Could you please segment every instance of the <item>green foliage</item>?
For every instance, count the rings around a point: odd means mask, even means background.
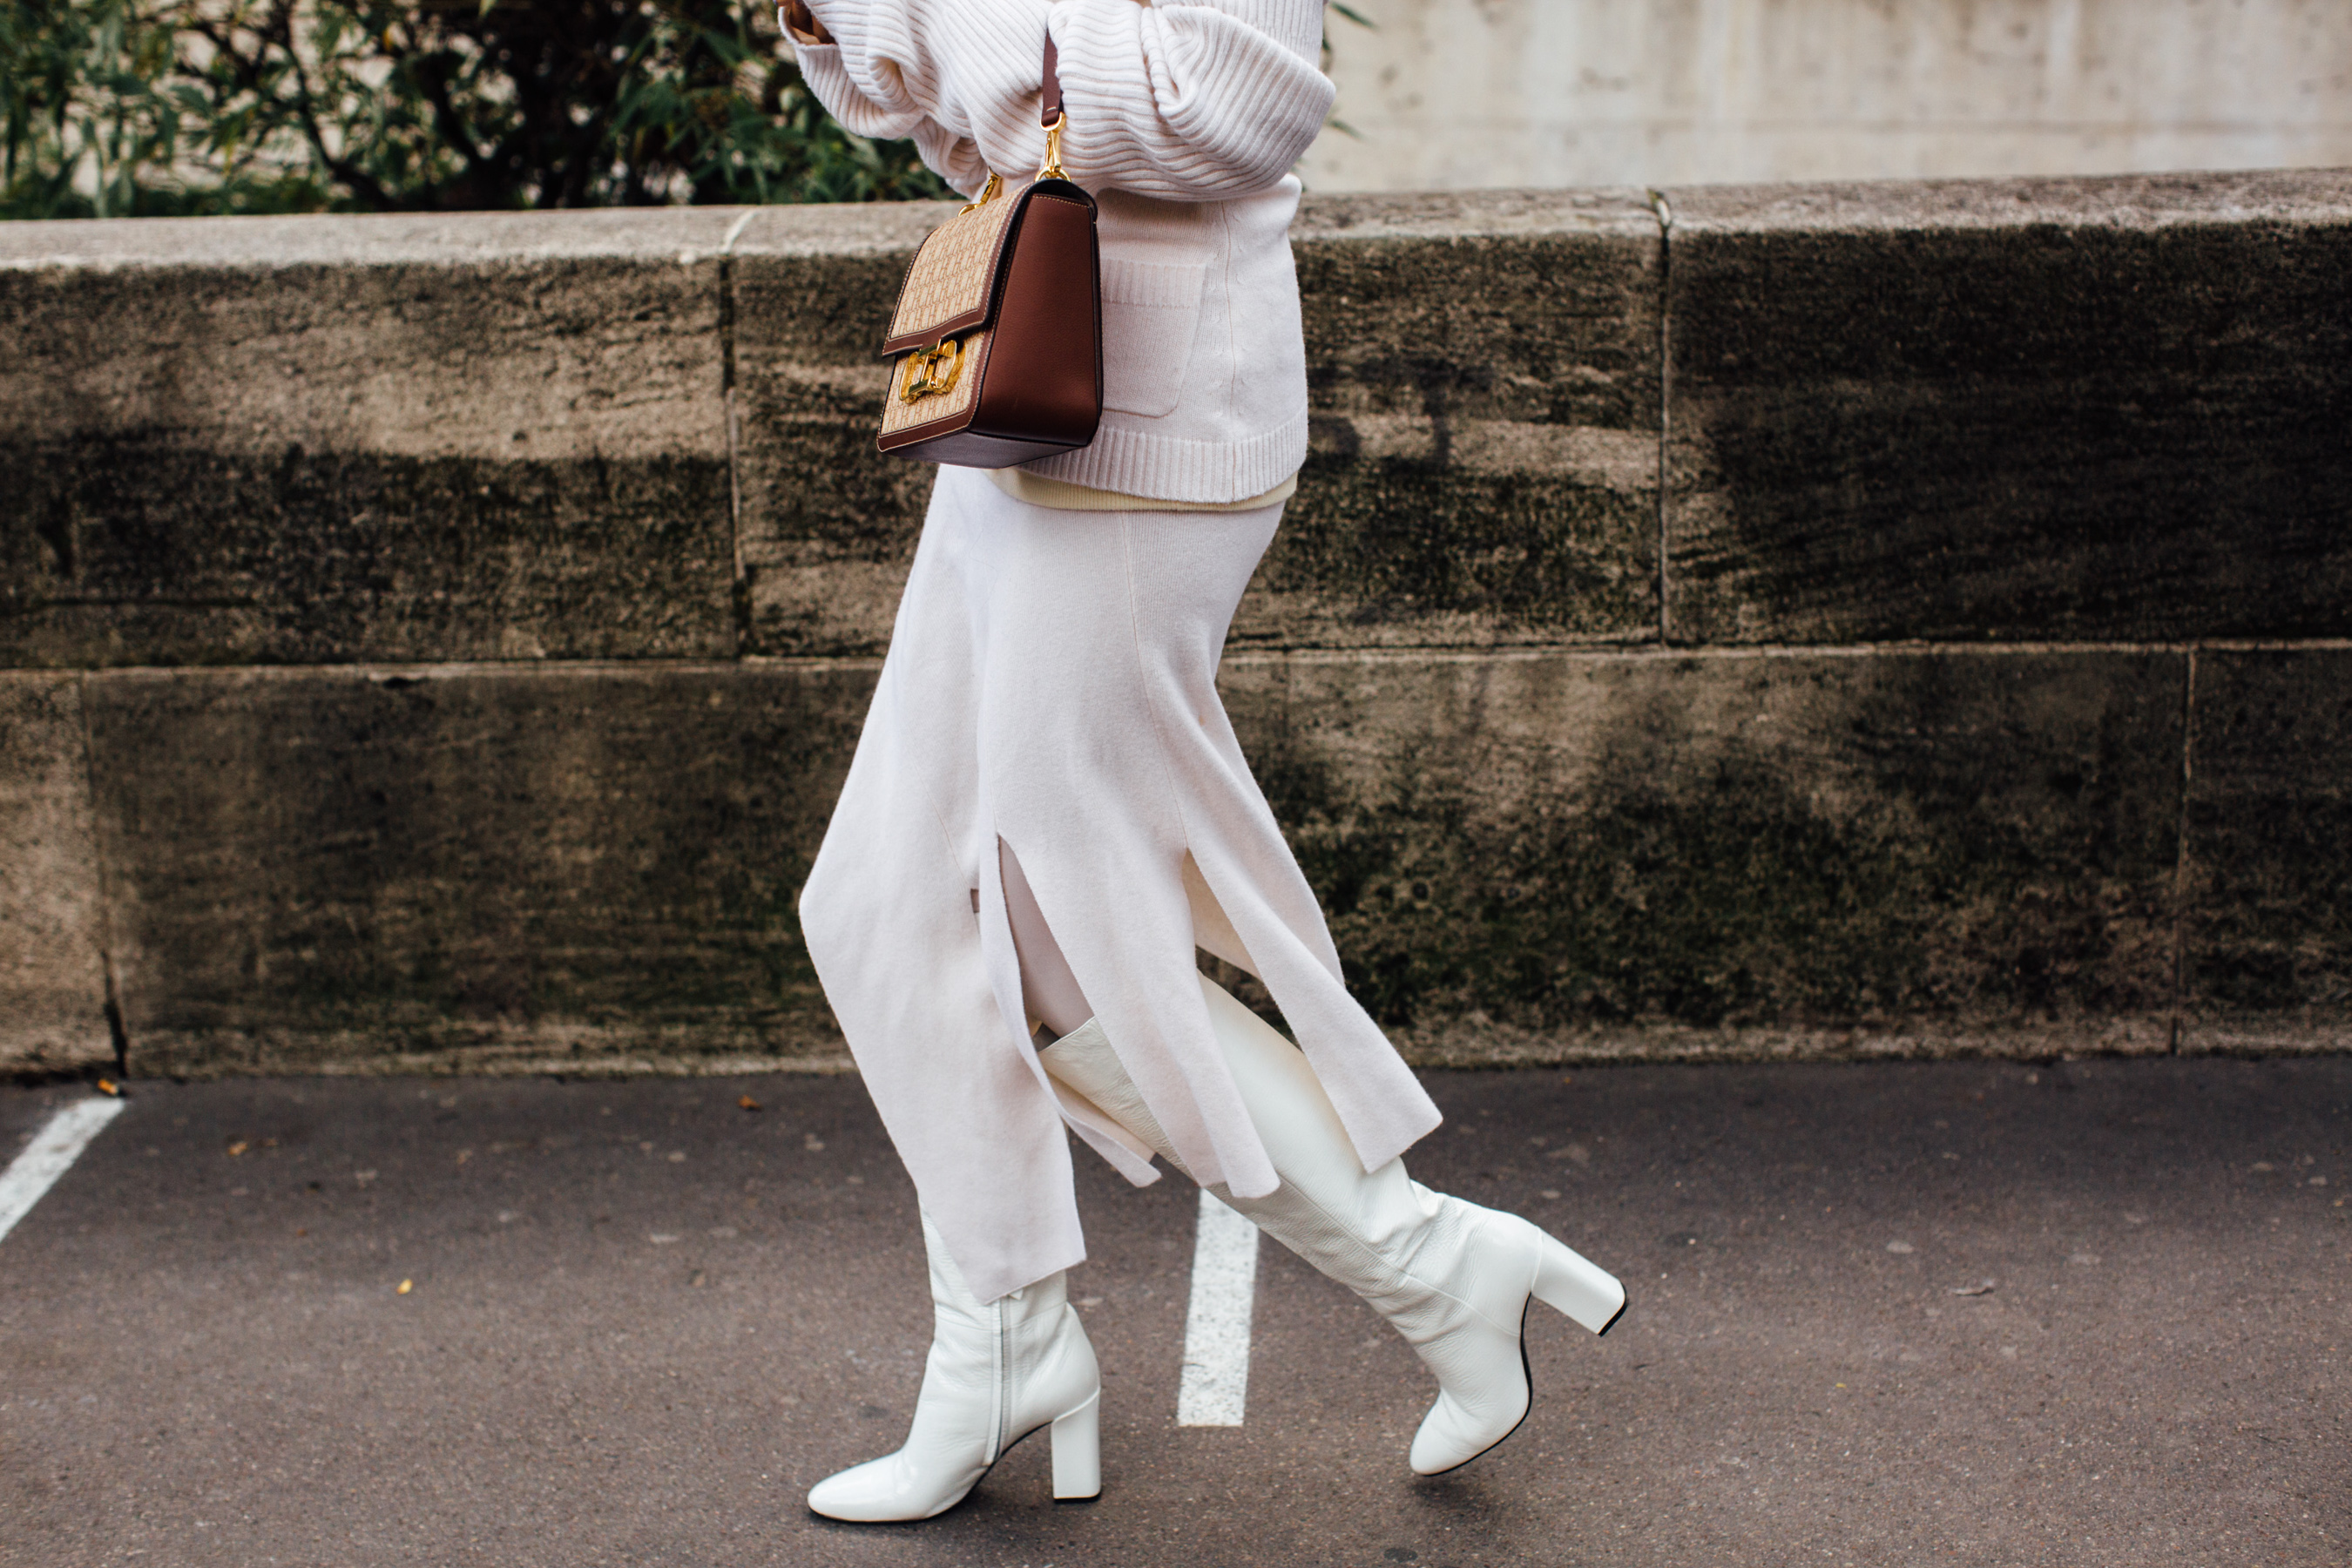
[[[877,142],[846,133],[823,112],[772,33],[772,10],[708,0],[0,0],[0,216],[24,217],[901,199],[948,195],[905,142]]]

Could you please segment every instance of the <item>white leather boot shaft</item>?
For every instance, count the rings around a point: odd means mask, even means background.
[[[961,1500],[1008,1447],[1043,1425],[1053,1424],[1055,1489],[1056,1499],[1091,1498],[1099,1491],[1097,1411],[1100,1382],[1096,1358],[1058,1273],[992,1303],[982,1303],[971,1293],[927,1213],[922,1218],[934,1306],[934,1334],[916,1410],[906,1442],[898,1451],[839,1472],[811,1489],[807,1504],[820,1515],[862,1523],[931,1518]]]
[[[1541,1299],[1595,1333],[1606,1329],[1624,1304],[1620,1282],[1526,1220],[1435,1193],[1409,1179],[1401,1160],[1364,1173],[1336,1112],[1302,1054],[1242,1004],[1204,977],[1203,989],[1221,1047],[1283,1185],[1271,1195],[1247,1200],[1216,1194],[1323,1272],[1358,1292],[1403,1334],[1438,1380],[1442,1393],[1414,1437],[1410,1462],[1419,1473],[1433,1474],[1464,1464],[1510,1434],[1524,1417],[1530,1399],[1520,1334],[1529,1299]],[[1051,1046],[1043,1058],[1048,1070],[1176,1163],[1096,1022]]]

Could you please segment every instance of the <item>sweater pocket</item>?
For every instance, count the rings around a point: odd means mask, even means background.
[[[1106,257],[1101,263],[1103,322],[1104,403],[1107,409],[1157,418],[1174,411],[1181,393],[1198,327],[1205,272],[1203,265],[1149,263]]]

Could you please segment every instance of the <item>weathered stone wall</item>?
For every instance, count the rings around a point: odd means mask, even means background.
[[[1223,683],[1247,746],[1327,905],[1359,992],[1422,1061],[2352,1047],[2352,174],[1341,198],[1311,203],[1298,231],[1317,420],[1302,490],[1239,616]],[[694,1068],[840,1062],[792,908],[860,722],[918,527],[929,474],[872,452],[876,327],[931,208],[866,207],[0,226],[0,1064],[38,1070],[127,1058],[135,1071]]]

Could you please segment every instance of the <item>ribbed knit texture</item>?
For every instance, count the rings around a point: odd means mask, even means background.
[[[1039,122],[1042,42],[1051,26],[1068,121],[1061,155],[1069,176],[1099,198],[1104,260],[1130,260],[1162,274],[1155,298],[1179,301],[1193,297],[1185,277],[1201,277],[1193,321],[1169,319],[1167,303],[1105,298],[1106,379],[1124,386],[1158,377],[1168,395],[1108,408],[1094,446],[1034,464],[1037,471],[1068,482],[1161,499],[1225,502],[1264,492],[1297,470],[1306,453],[1306,391],[1296,283],[1286,237],[1299,189],[1288,171],[1322,127],[1335,90],[1316,67],[1323,10],[1318,0],[1229,0],[1160,5],[1105,0],[810,0],[835,45],[798,48],[803,76],[823,104],[849,130],[867,136],[912,138],[925,162],[959,191],[976,193],[992,170],[1017,183],[1039,167],[1045,142]],[[1190,339],[1191,351],[1180,365],[1163,345]],[[1150,360],[1123,366],[1127,352]]]
[[[1086,448],[1024,466],[1046,477],[1129,495],[1198,501],[1239,500],[1262,494],[1300,468],[1307,449],[1307,414],[1303,400],[1293,420],[1259,435],[1230,439],[1190,439],[1136,429],[1116,416],[1107,416],[1095,441]],[[1168,423],[1182,416],[1181,406],[1176,414],[1156,423]]]

